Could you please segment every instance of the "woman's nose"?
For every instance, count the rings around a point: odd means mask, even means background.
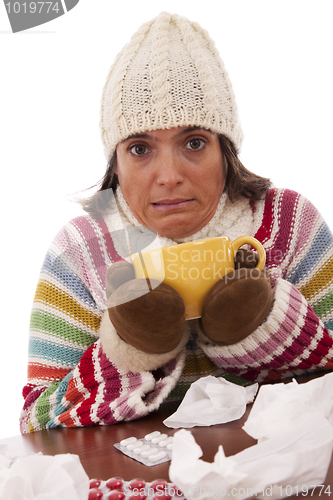
[[[166,153],[159,155],[157,168],[157,182],[161,185],[171,188],[179,184],[183,181],[183,177],[181,161],[179,157],[175,154],[171,152],[172,153]]]

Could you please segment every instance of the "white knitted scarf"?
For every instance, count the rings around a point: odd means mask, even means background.
[[[181,239],[172,239],[162,236],[158,236],[153,244],[147,248],[155,248],[168,246],[180,243],[221,236],[228,236],[232,241],[237,238],[244,235],[254,236],[257,224],[255,224],[252,210],[250,206],[249,200],[242,198],[235,202],[231,202],[227,194],[223,192],[214,215],[206,226],[191,236]],[[114,196],[115,197],[122,226],[142,226],[135,217],[125,199],[119,185]]]

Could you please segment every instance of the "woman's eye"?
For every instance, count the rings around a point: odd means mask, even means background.
[[[138,145],[134,145],[129,148],[130,152],[135,155],[139,156],[144,155],[147,151],[147,147],[143,145],[139,144]]]
[[[187,147],[190,149],[195,150],[202,149],[202,148],[205,144],[205,143],[202,139],[196,138],[195,139],[191,139],[187,144]]]

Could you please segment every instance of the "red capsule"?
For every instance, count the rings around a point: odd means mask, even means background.
[[[130,500],[146,500],[147,498],[147,493],[143,490],[139,490],[130,495],[131,496],[127,499]]]
[[[128,488],[131,490],[138,489],[136,490],[144,489],[146,485],[146,483],[143,479],[138,478],[131,480],[128,484]]]
[[[168,493],[166,491],[161,494],[159,493],[155,495],[154,494],[153,500],[171,500],[172,498],[172,496]]]
[[[126,496],[127,495],[123,492],[125,491],[117,490],[113,490],[108,494],[107,499],[108,500],[124,500]]]
[[[96,488],[92,488],[94,489],[90,489],[88,497],[88,500],[99,500],[103,498],[103,493],[100,489]]]
[[[118,477],[112,477],[114,478],[110,478],[106,483],[106,486],[111,490],[116,490],[116,489],[120,490],[122,489],[124,484],[124,480],[122,478]]]
[[[95,488],[99,488],[99,487],[101,484],[102,480],[98,478],[94,478],[89,481],[89,485],[90,489]]]
[[[170,493],[172,493],[173,496],[178,497],[182,497],[185,495],[182,492],[176,485],[172,484],[169,489]]]
[[[149,487],[153,489],[153,491],[160,491],[165,490],[168,488],[168,484],[165,480],[161,479],[157,479],[152,482]]]

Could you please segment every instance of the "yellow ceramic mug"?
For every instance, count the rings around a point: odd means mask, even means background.
[[[132,256],[132,262],[134,266],[136,278],[151,278],[167,284],[176,290],[184,300],[185,308],[185,319],[192,319],[200,317],[205,296],[214,284],[225,275],[234,269],[234,259],[239,248],[247,243],[255,248],[260,256],[256,268],[261,271],[265,264],[265,251],[260,242],[251,236],[242,236],[231,242],[229,238],[224,236],[175,245],[141,252]]]

